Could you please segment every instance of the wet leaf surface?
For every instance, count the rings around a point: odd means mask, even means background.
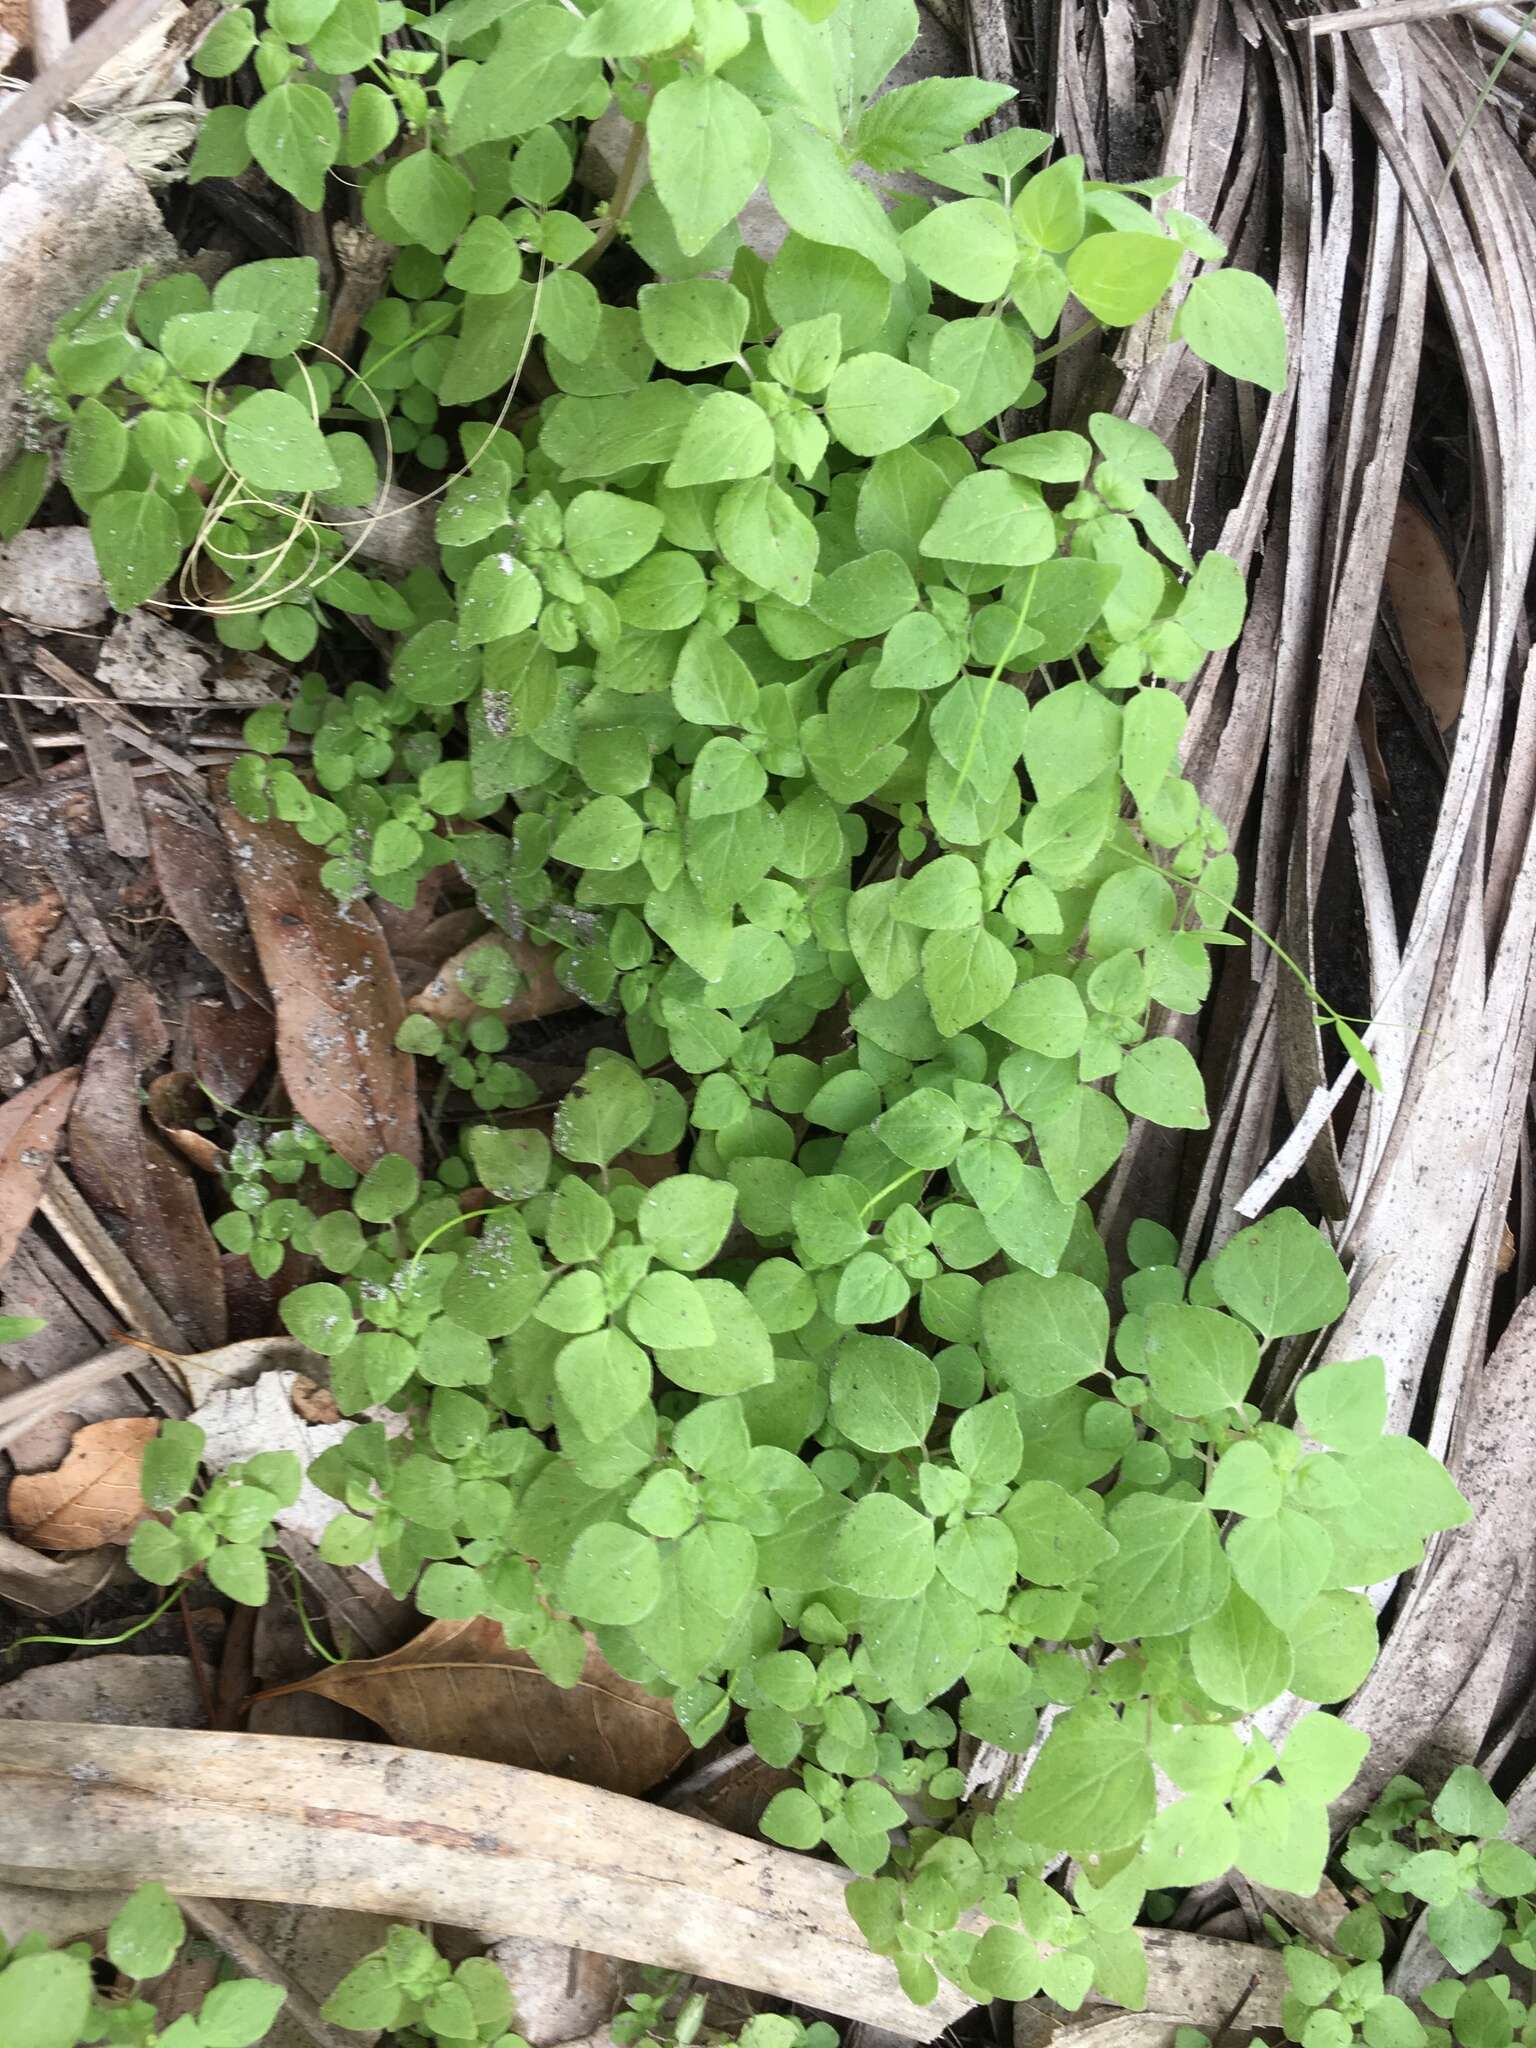
[[[238,1010],[227,1004],[205,1001],[190,1005],[188,1022],[193,1070],[197,1080],[219,1104],[238,1105],[274,1056],[275,1026],[271,1012],[251,1003]]]

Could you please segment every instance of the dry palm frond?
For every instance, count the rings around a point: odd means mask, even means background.
[[[1416,1428],[1481,1511],[1472,1527],[1439,1540],[1415,1576],[1378,1594],[1388,1621],[1381,1662],[1347,1711],[1375,1745],[1355,1805],[1394,1771],[1504,1754],[1529,1697],[1536,1590],[1536,1406],[1529,1313],[1522,1309],[1494,1356],[1496,1284],[1525,1133],[1536,1039],[1536,681],[1524,608],[1536,540],[1536,173],[1507,131],[1482,35],[1524,54],[1522,9],[1319,0],[1297,33],[1289,0],[1172,0],[1157,20],[1132,17],[1133,98],[1146,106],[1163,84],[1159,26],[1179,49],[1156,156],[1111,170],[1128,60],[1116,9],[1067,0],[1054,15],[1055,104],[1035,111],[1102,175],[1178,174],[1177,204],[1211,221],[1239,260],[1274,280],[1292,340],[1293,378],[1284,395],[1240,396],[1166,339],[1168,323],[1126,337],[1113,363],[1096,340],[1065,357],[1052,399],[1057,424],[1105,403],[1172,440],[1185,474],[1176,508],[1197,545],[1219,545],[1250,572],[1251,612],[1241,641],[1190,686],[1186,766],[1239,845],[1254,918],[1325,988],[1345,925],[1354,932],[1382,1091],[1369,1091],[1323,1040],[1304,990],[1263,944],[1230,950],[1204,1016],[1163,1020],[1204,1061],[1213,1123],[1207,1135],[1137,1130],[1105,1197],[1100,1221],[1112,1245],[1139,1214],[1172,1224],[1190,1264],[1277,1198],[1320,1209],[1352,1274],[1352,1298],[1325,1355],[1385,1357],[1395,1429]],[[1374,796],[1355,722],[1373,666],[1384,571],[1406,474],[1457,448],[1460,600],[1469,624],[1466,688],[1433,818],[1419,868],[1405,876]],[[1307,1347],[1274,1367],[1266,1398],[1281,1412],[1302,1365],[1325,1354]],[[1532,1269],[1525,1201],[1515,1273]],[[1276,1733],[1302,1708],[1282,1702],[1262,1719]]]

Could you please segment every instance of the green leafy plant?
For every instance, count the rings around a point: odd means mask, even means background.
[[[1453,1771],[1433,1800],[1416,1781],[1400,1776],[1391,1780],[1367,1816],[1352,1830],[1341,1859],[1345,1869],[1370,1895],[1348,1922],[1350,1935],[1363,1955],[1373,1947],[1379,1956],[1389,1922],[1402,1920],[1422,1903],[1427,1937],[1459,1980],[1504,1949],[1523,1970],[1536,1967],[1532,1928],[1536,1915],[1536,1857],[1507,1838],[1509,1811],[1474,1767],[1462,1766]],[[1453,2029],[1463,2048],[1482,2041],[1484,1989],[1480,1983],[1477,1999]],[[1424,2002],[1443,2019],[1456,2020],[1460,1985],[1440,1984],[1424,1992]],[[1522,2008],[1513,2020],[1516,2033],[1534,2025]],[[1508,1998],[1508,1981],[1494,1979],[1502,1997]]]
[[[1504,2048],[1536,2041],[1536,2012],[1513,1992],[1509,1975],[1470,1976],[1502,1949],[1522,1971],[1536,1965],[1536,1858],[1506,1838],[1509,1813],[1475,1767],[1454,1770],[1434,1801],[1415,1780],[1395,1776],[1350,1835],[1340,1860],[1360,1900],[1341,1920],[1329,1950],[1294,1936],[1268,1915],[1264,1925],[1282,1947],[1289,1989],[1282,2005],[1282,2031],[1302,2048],[1433,2048]],[[1413,2004],[1385,1989],[1384,1976],[1394,1923],[1402,1921],[1426,1907],[1425,1933],[1455,1974],[1426,1985]],[[1211,2048],[1206,2036],[1185,2028],[1177,2048]]]
[[[322,2007],[322,2016],[335,2025],[359,2031],[387,2030],[392,2038],[409,2044],[468,2043],[495,2044],[495,2048],[527,2048],[513,2027],[513,2005],[507,1978],[491,1959],[472,1956],[453,1966],[439,1953],[431,1939],[417,1929],[398,1924],[390,1928],[384,1946],[365,1957],[349,1971]]]
[[[171,1969],[187,1937],[181,1911],[161,1884],[140,1885],[115,1916],[107,1932],[103,1959],[135,1989],[129,1994],[103,1992],[93,1972],[93,1952],[87,1942],[54,1949],[41,1934],[26,1934],[9,1948],[0,1939],[0,2035],[10,2048],[75,2048],[75,2044],[105,2042],[113,2048],[250,2048],[265,2038],[286,1997],[280,1987],[253,1979],[232,1979],[214,1984],[197,2007],[161,2030],[154,2005],[140,1994],[140,1987]]]
[[[706,2025],[706,1995],[688,1989],[690,1980],[675,1973],[649,1968],[641,1972],[642,1988],[627,1995],[622,2010],[611,2020],[609,2031],[622,2048],[710,2048],[723,2048],[728,2041],[740,2048],[839,2048],[837,2030],[825,2022],[805,2023],[786,2014],[755,2014],[735,2034]]]
[[[150,1517],[136,1526],[128,1547],[129,1564],[154,1585],[171,1586],[194,1569],[203,1571],[215,1589],[244,1605],[263,1606],[268,1595],[268,1569],[265,1548],[275,1516],[297,1500],[304,1476],[297,1456],[291,1451],[263,1452],[229,1466],[188,1506],[181,1505],[191,1496],[206,1442],[203,1430],[193,1423],[167,1419],[145,1451],[141,1469],[141,1488],[146,1504],[169,1518]]]
[[[54,1949],[41,1934],[26,1934],[9,1947],[0,1939],[0,2036],[9,2048],[76,2048],[76,2044],[105,2042],[112,2048],[250,2048],[266,2038],[285,2001],[282,1988],[259,1980],[229,1978],[214,1985],[197,2008],[160,2029],[155,2005],[139,1992],[173,1967],[188,1939],[178,1904],[160,1883],[146,1883],[133,1892],[108,1928],[102,1960],[133,1988],[103,1990],[92,1967],[97,1959],[85,1941]],[[473,1956],[452,1965],[420,1929],[398,1923],[388,1929],[384,1944],[350,1969],[325,2002],[321,2015],[335,2027],[375,2036],[382,2031],[402,2048],[528,2048],[516,2029],[512,1995],[504,1972],[489,1958]],[[676,1974],[647,1969],[643,1988],[630,1995],[613,2023],[615,2040],[674,2048],[838,2048],[834,2028],[775,2014],[757,2014],[734,2033],[704,2026],[705,1999]]]
[[[201,59],[213,76],[252,60],[262,96],[209,117],[192,175],[261,168],[306,207],[335,163],[357,172],[371,234],[397,251],[354,372],[326,354],[318,278],[302,258],[197,281],[119,279],[66,323],[33,387],[38,442],[3,486],[8,520],[31,516],[56,439],[116,603],[220,570],[219,635],[317,663],[286,706],[255,713],[229,794],[249,819],[323,849],[328,887],[409,905],[424,874],[450,863],[507,942],[543,946],[558,983],[623,1024],[541,1129],[467,1120],[426,1172],[390,1156],[360,1177],[308,1129],[237,1135],[219,1241],[270,1277],[292,1248],[327,1272],[284,1296],[284,1325],[322,1358],[352,1430],[308,1475],[342,1505],[321,1548],[339,1566],[371,1560],[429,1616],[490,1616],[559,1684],[576,1682],[587,1636],[704,1744],[738,1714],[760,1757],[799,1776],[763,1817],[773,1841],[842,1858],[858,1923],[920,2001],[947,1975],[975,1997],[1142,2000],[1145,1971],[1133,1925],[1148,1891],[1241,1870],[1259,1883],[1310,1892],[1364,1738],[1324,1711],[1304,1716],[1280,1750],[1237,1724],[1287,1689],[1322,1707],[1348,1696],[1376,1654],[1368,1585],[1410,1566],[1467,1505],[1420,1446],[1388,1436],[1381,1361],[1331,1363],[1301,1382],[1294,1429],[1250,1401],[1265,1346],[1333,1323],[1349,1290],[1330,1246],[1294,1211],[1273,1214],[1187,1273],[1161,1225],[1134,1224],[1118,1289],[1089,1204],[1141,1119],[1195,1131],[1208,1121],[1198,1066],[1159,1019],[1201,1009],[1239,879],[1224,829],[1180,771],[1181,694],[1242,628],[1244,578],[1219,552],[1197,559],[1158,490],[1177,470],[1154,435],[1107,412],[1039,431],[1043,367],[1088,331],[1142,320],[1190,268],[1169,343],[1272,390],[1285,383],[1285,331],[1273,299],[1157,181],[1108,185],[1031,129],[966,140],[1007,93],[965,78],[879,89],[917,31],[911,1],[608,0],[584,18],[544,0],[419,10],[342,0],[226,16]],[[296,1474],[254,1462],[135,1540],[159,1574],[206,1570],[259,1597],[260,1541]],[[500,1023],[505,977],[462,1031],[413,1019],[400,1037],[484,1116],[529,1100]],[[434,485],[440,566],[391,581],[350,566],[395,461]],[[567,193],[583,125],[610,111],[634,124],[610,208],[584,220]],[[961,1734],[1034,1758],[1021,1791],[986,1813],[962,1802]],[[162,1511],[187,1497],[201,1446],[177,1436],[150,1468]],[[736,219],[761,182],[789,232],[770,258],[745,244]],[[603,252],[621,236],[647,271],[631,302],[603,297]],[[417,2025],[442,1987],[388,1980]],[[936,203],[885,186],[910,171],[941,189]],[[330,83],[353,78],[344,129]]]

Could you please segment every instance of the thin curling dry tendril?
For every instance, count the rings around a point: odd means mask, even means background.
[[[258,614],[311,587],[310,576],[324,554],[317,534],[321,528],[343,533],[354,526],[362,530],[327,572],[330,576],[348,565],[365,546],[371,533],[387,520],[413,514],[445,493],[456,481],[472,472],[473,463],[467,461],[431,490],[391,508],[385,503],[394,481],[393,454],[387,432],[384,437],[384,476],[373,508],[360,518],[316,521],[309,516],[316,494],[306,493],[297,507],[282,505],[248,490],[232,467],[212,432],[210,436],[230,484],[227,493],[222,482],[207,508],[177,581],[184,603],[170,606],[218,618]],[[253,586],[233,600],[208,597],[198,583],[198,569],[210,553],[209,535],[231,509],[259,508],[294,521],[289,533],[271,547],[242,554],[221,550],[230,562],[258,562],[272,555],[276,558]],[[500,408],[486,430],[485,440],[501,429],[510,411],[531,349],[546,270],[542,255],[534,281],[525,335]],[[276,588],[258,595],[268,577],[276,573],[301,536],[309,539],[314,551],[307,569]],[[309,346],[335,363],[366,392],[382,422],[388,412],[366,378],[322,343]],[[322,415],[313,381],[301,361],[311,419],[318,426]],[[206,404],[202,410],[210,423],[223,424]]]

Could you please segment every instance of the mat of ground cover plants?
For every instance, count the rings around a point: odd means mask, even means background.
[[[915,11],[906,0],[502,0],[38,3],[0,17],[0,1011],[0,1776],[0,2043],[735,2042],[754,2048],[933,2038],[1494,2048],[1531,2038],[1533,1387],[1527,1110],[1532,1064],[1532,307],[1536,25],[1516,8],[1023,0]]]

